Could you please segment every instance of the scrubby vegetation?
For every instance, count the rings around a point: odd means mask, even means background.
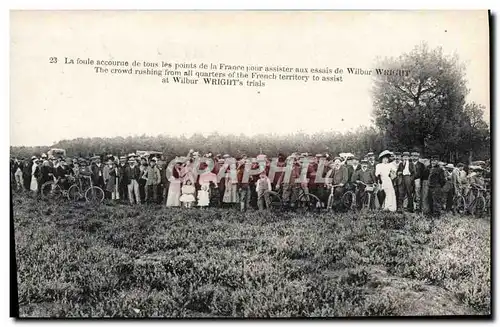
[[[376,213],[331,215],[327,214],[299,216],[291,213],[277,214],[253,211],[244,214],[231,210],[168,209],[162,206],[138,207],[104,205],[96,209],[85,204],[53,204],[15,195],[13,199],[20,316],[28,317],[299,317],[409,315],[490,314],[490,221],[448,215],[434,222],[420,216]]]

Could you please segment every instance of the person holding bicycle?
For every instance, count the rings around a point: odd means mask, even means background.
[[[288,162],[293,162],[291,167],[285,167],[285,171],[280,177],[276,185],[277,191],[281,187],[283,191],[282,196],[285,207],[293,206],[295,203],[299,195],[299,191],[301,184],[297,182],[300,176],[301,170],[301,166],[297,156],[290,156]],[[288,169],[292,170],[288,173]]]
[[[366,160],[361,160],[361,168],[354,173],[353,181],[358,184],[356,195],[357,203],[357,207],[361,209],[366,200],[367,195],[368,196],[367,192],[371,192],[370,203],[368,203],[368,208],[370,209],[375,207],[374,200],[375,202],[374,193],[374,186],[377,181],[373,170],[368,168],[369,162]]]
[[[342,210],[342,195],[344,194],[345,186],[348,181],[348,171],[345,165],[341,164],[341,157],[335,157],[333,162],[329,165],[331,169],[327,172],[326,177],[326,184],[329,189],[333,188],[333,203],[332,208],[336,211]]]
[[[59,164],[55,169],[54,176],[56,180],[56,184],[59,184],[63,190],[67,190],[69,187],[69,180],[70,180],[73,173],[71,169],[69,167],[66,161],[62,160]]]

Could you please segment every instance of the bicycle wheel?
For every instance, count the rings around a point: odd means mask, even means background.
[[[454,206],[455,212],[462,215],[463,214],[466,212],[466,203],[465,198],[461,195],[459,195],[455,197],[454,202]]]
[[[342,202],[346,209],[351,210],[353,209],[356,202],[355,199],[355,195],[352,191],[348,191],[342,195]]]
[[[86,201],[91,203],[94,204],[100,204],[104,199],[104,195],[105,197],[104,191],[100,188],[96,186],[91,186],[85,193],[85,197]]]
[[[295,206],[296,207],[298,211],[320,211],[321,209],[321,202],[319,198],[311,193],[307,194],[303,193],[298,199]]]
[[[43,183],[40,190],[41,194],[40,194],[42,199],[46,200],[52,197],[52,190],[54,186],[53,187],[54,182],[53,181],[50,181]]]
[[[281,211],[283,208],[283,202],[281,198],[277,192],[271,191],[267,191],[266,193],[268,194],[270,202],[270,207],[267,209],[270,209],[272,211]]]
[[[485,200],[483,196],[477,196],[471,208],[471,214],[476,217],[478,218],[483,216],[485,212],[486,205]]]
[[[51,197],[55,200],[59,200],[63,195],[63,190],[61,186],[56,184],[53,188],[52,191]]]
[[[77,201],[84,197],[83,196],[79,187],[76,184],[69,187],[68,192],[67,196],[70,201]]]
[[[364,211],[373,209],[371,207],[371,200],[373,195],[369,192],[365,192],[363,199],[362,208]]]

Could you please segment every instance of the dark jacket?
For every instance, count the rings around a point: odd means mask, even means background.
[[[49,166],[42,166],[40,169],[40,184],[42,184],[46,182],[54,180],[53,179],[52,175],[53,173],[53,168]]]
[[[410,160],[408,161],[409,167],[409,171],[411,176],[414,177],[415,175],[415,164]],[[403,175],[404,170],[405,166],[405,162],[403,160],[398,166],[397,173]]]
[[[356,171],[355,172],[353,176],[353,181],[360,181],[366,184],[372,184],[376,183],[377,180],[374,173],[371,169],[366,169],[366,172],[361,169],[360,169]]]
[[[135,165],[133,168],[129,166],[126,167],[125,172],[125,178],[126,184],[130,184],[132,180],[137,180],[135,181],[139,182],[141,176],[141,172],[139,166]]]
[[[426,168],[424,164],[421,162],[419,161],[414,164],[415,168],[415,179],[423,179],[424,173],[424,171]],[[428,173],[426,177],[425,179],[429,178],[428,177]]]
[[[23,165],[22,169],[23,173],[23,177],[28,177],[32,175],[32,170],[33,162],[31,161],[26,161]]]
[[[433,167],[430,169],[429,178],[429,188],[439,188],[444,186],[446,182],[445,172],[443,168],[439,167]]]
[[[92,164],[91,166],[92,176],[92,180],[95,186],[97,184],[102,184],[104,183],[103,172],[104,164],[101,164],[99,168],[96,164]]]

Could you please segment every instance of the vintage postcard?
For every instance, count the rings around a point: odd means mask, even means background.
[[[121,11],[10,11],[10,171],[13,230],[12,245],[17,259],[10,278],[16,286],[13,303],[18,317],[87,318],[260,318],[464,316],[491,317],[491,165],[489,11]]]

